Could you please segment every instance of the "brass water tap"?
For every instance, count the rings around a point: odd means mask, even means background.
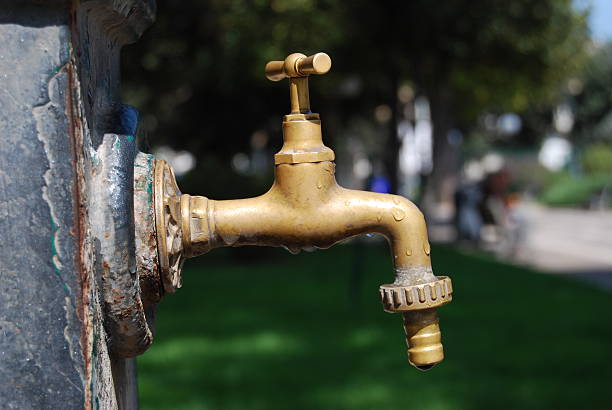
[[[297,53],[289,55],[284,61],[269,62],[265,68],[266,76],[274,82],[288,77],[290,86],[291,113],[285,116],[282,124],[284,144],[275,157],[275,182],[264,195],[246,199],[217,201],[201,196],[181,195],[170,167],[163,161],[157,161],[155,169],[155,201],[157,237],[160,266],[165,292],[174,292],[180,285],[180,271],[184,257],[194,257],[219,247],[252,245],[284,247],[293,252],[310,248],[328,248],[340,241],[359,234],[376,233],[384,235],[390,241],[395,271],[395,282],[380,286],[380,294],[384,308],[387,312],[402,312],[410,363],[421,369],[427,369],[444,359],[436,308],[451,301],[452,291],[450,278],[433,276],[430,258],[430,249],[424,217],[414,204],[401,196],[345,189],[338,185],[335,178],[334,152],[323,144],[319,115],[310,111],[308,88],[308,75],[326,73],[331,67],[331,60],[326,53],[318,53],[308,57]]]

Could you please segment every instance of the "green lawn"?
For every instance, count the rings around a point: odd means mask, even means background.
[[[440,309],[446,360],[428,372],[420,372],[407,364],[400,316],[384,313],[379,302],[378,285],[391,280],[391,262],[385,247],[349,245],[293,256],[281,250],[264,250],[267,258],[254,261],[236,259],[230,250],[216,250],[185,267],[183,288],[163,301],[158,308],[156,342],[138,361],[142,409],[382,409],[612,409],[612,295],[557,276],[548,276],[498,263],[482,256],[466,255],[444,247],[435,247],[432,254],[436,274],[453,276],[454,302]],[[363,270],[363,281],[359,298],[349,297],[349,279],[355,266]]]

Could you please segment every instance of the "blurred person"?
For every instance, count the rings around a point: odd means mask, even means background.
[[[455,206],[455,223],[457,234],[457,240],[477,244],[480,242],[480,235],[483,224],[483,220],[480,208],[483,197],[481,182],[483,174],[481,166],[476,162],[472,161],[467,163],[463,172],[463,183],[461,183],[454,196]]]
[[[503,166],[498,170],[490,173],[482,180],[482,191],[483,195],[480,208],[483,224],[483,228],[481,232],[481,240],[499,256],[508,257],[514,256],[524,232],[524,221],[520,214],[518,205],[520,201],[519,195],[512,187],[510,170]]]

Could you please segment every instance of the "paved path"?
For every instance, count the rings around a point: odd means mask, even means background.
[[[522,206],[519,212],[525,218],[527,227],[524,240],[522,240],[517,257],[517,262],[527,264],[545,272],[567,274],[594,282],[603,287],[612,290],[612,211],[594,211],[554,208],[548,208],[535,204],[528,204]]]

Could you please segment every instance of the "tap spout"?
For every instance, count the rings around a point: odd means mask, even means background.
[[[251,245],[284,247],[295,253],[302,249],[315,248],[325,249],[349,237],[367,233],[377,233],[385,236],[390,243],[395,271],[395,281],[388,286],[399,289],[418,287],[413,298],[416,302],[421,291],[428,298],[437,291],[429,285],[440,281],[433,275],[430,258],[430,249],[424,217],[414,204],[401,196],[345,189],[338,185],[335,178],[335,164],[330,161],[291,164],[285,163],[275,166],[275,181],[269,191],[260,196],[246,199],[217,201],[198,196],[181,195],[181,213],[183,217],[183,246],[188,256],[196,256],[218,247]],[[410,363],[420,368],[430,367],[443,359],[443,354],[437,316],[434,308],[421,304],[419,313],[401,308],[400,297],[385,305],[386,311],[403,311]],[[385,303],[385,291],[381,291],[382,296]],[[404,291],[404,299],[409,295]]]
[[[430,251],[425,222],[422,214],[414,204],[401,196],[345,189],[338,185],[334,177],[334,162],[325,161],[317,163],[281,164],[276,167],[276,181],[267,193],[253,198],[217,201],[198,196],[183,195],[181,202],[189,202],[190,220],[186,231],[191,231],[189,236],[184,231],[184,246],[190,256],[196,256],[217,247],[255,245],[284,247],[296,251],[306,248],[328,248],[340,241],[359,234],[376,233],[384,235],[391,245],[397,282],[424,283],[436,280],[431,271]]]

